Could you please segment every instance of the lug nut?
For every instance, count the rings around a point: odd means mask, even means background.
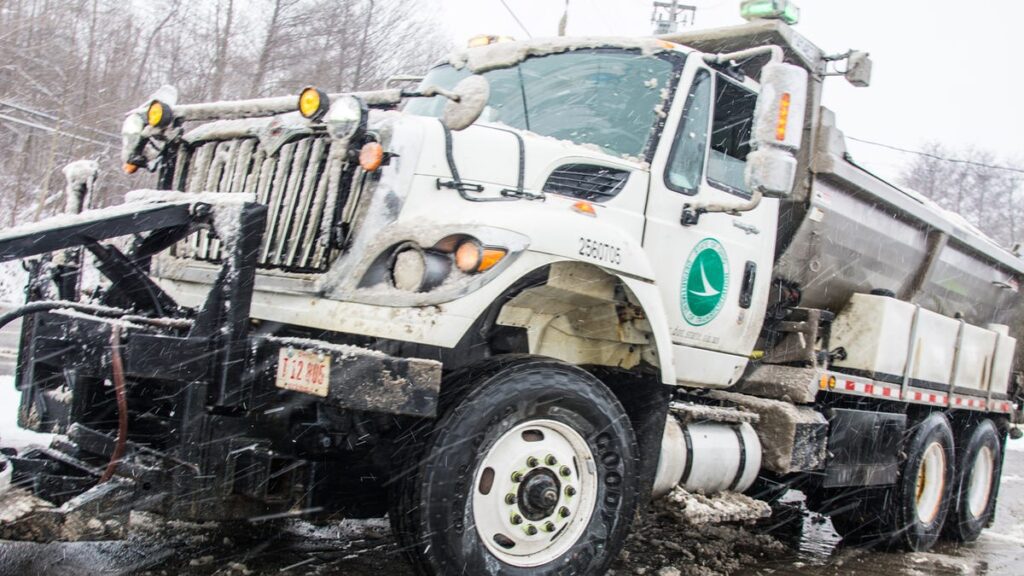
[[[565,518],[569,517],[571,513],[569,509],[568,508],[563,506],[559,510],[559,516],[563,518]]]
[[[546,456],[545,461],[546,465],[550,466],[554,466],[557,464],[557,460],[555,456],[550,454]]]
[[[506,504],[510,505],[514,505],[516,502],[516,498],[515,494],[510,493],[506,495],[504,500]]]
[[[536,527],[537,526],[531,525],[526,526],[525,531],[527,535],[531,536],[536,535],[538,531]]]
[[[571,474],[571,469],[567,466],[563,465],[560,469],[559,472],[561,476],[566,477],[570,476]]]
[[[539,462],[537,458],[532,456],[527,458],[527,466],[531,468],[538,466]]]
[[[576,489],[572,486],[566,486],[565,491],[564,491],[566,496],[569,497],[576,495]]]
[[[554,532],[556,527],[554,523],[549,521],[545,523],[544,528],[545,531],[551,533],[549,532]]]
[[[517,471],[513,472],[511,476],[511,480],[515,483],[517,483],[521,482],[523,478],[523,474],[520,472]]]
[[[511,517],[511,523],[514,525],[518,525],[522,523],[523,522],[523,518],[518,514],[513,514]]]

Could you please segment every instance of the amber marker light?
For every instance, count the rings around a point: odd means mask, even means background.
[[[790,93],[786,92],[781,95],[779,106],[777,126],[776,127],[776,139],[783,142],[786,138],[786,134],[791,97]]]
[[[381,165],[383,161],[384,153],[383,149],[380,143],[376,142],[367,142],[361,149],[359,155],[359,162],[361,167],[368,172],[372,172],[378,169]]]
[[[139,166],[131,163],[125,163],[122,169],[125,174],[133,174],[138,170]]]
[[[572,205],[572,209],[577,212],[589,216],[594,217],[598,216],[592,203],[585,201],[577,201]]]
[[[298,108],[302,116],[308,119],[316,121],[323,117],[329,107],[329,99],[326,94],[314,87],[306,87],[300,94],[298,104]]]
[[[477,268],[477,272],[484,272],[494,267],[504,258],[507,253],[505,250],[494,248],[484,248],[482,251],[482,256],[480,262]]]

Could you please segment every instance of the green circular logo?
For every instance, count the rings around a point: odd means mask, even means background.
[[[705,325],[717,316],[724,304],[729,283],[728,260],[725,250],[719,242],[709,237],[698,243],[691,252],[683,269],[680,302],[682,315],[689,324],[696,326]]]

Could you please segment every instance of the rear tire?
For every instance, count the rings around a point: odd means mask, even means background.
[[[999,435],[993,421],[985,419],[973,428],[963,445],[957,449],[957,471],[953,494],[954,496],[953,508],[946,525],[946,534],[958,542],[970,542],[975,540],[989,523],[994,515],[997,491],[1003,461]]]
[[[421,574],[602,574],[623,544],[638,504],[639,466],[637,445],[626,412],[607,387],[588,373],[556,361],[521,356],[511,360],[496,360],[446,391],[440,418],[417,446],[406,473],[396,481],[391,513],[392,527]]]
[[[905,448],[906,458],[901,467],[901,472],[893,493],[892,505],[894,512],[890,529],[894,536],[895,543],[910,551],[927,551],[934,545],[940,535],[950,508],[955,468],[954,438],[949,422],[943,414],[932,413],[919,423]]]

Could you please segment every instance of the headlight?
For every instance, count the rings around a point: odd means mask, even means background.
[[[169,125],[173,119],[173,113],[170,106],[158,100],[152,101],[147,110],[147,121],[149,125],[155,128],[163,128]]]
[[[324,119],[328,132],[333,139],[345,139],[350,138],[358,131],[365,128],[367,110],[362,100],[354,96],[342,96],[332,103]]]
[[[394,253],[391,263],[391,278],[393,286],[400,290],[411,292],[423,292],[431,290],[443,283],[450,271],[450,261],[448,257],[424,250],[414,244],[409,243],[398,248]]]
[[[306,87],[300,94],[298,102],[298,108],[302,116],[311,120],[316,121],[323,117],[329,106],[329,99],[327,95],[321,91],[313,87]]]

